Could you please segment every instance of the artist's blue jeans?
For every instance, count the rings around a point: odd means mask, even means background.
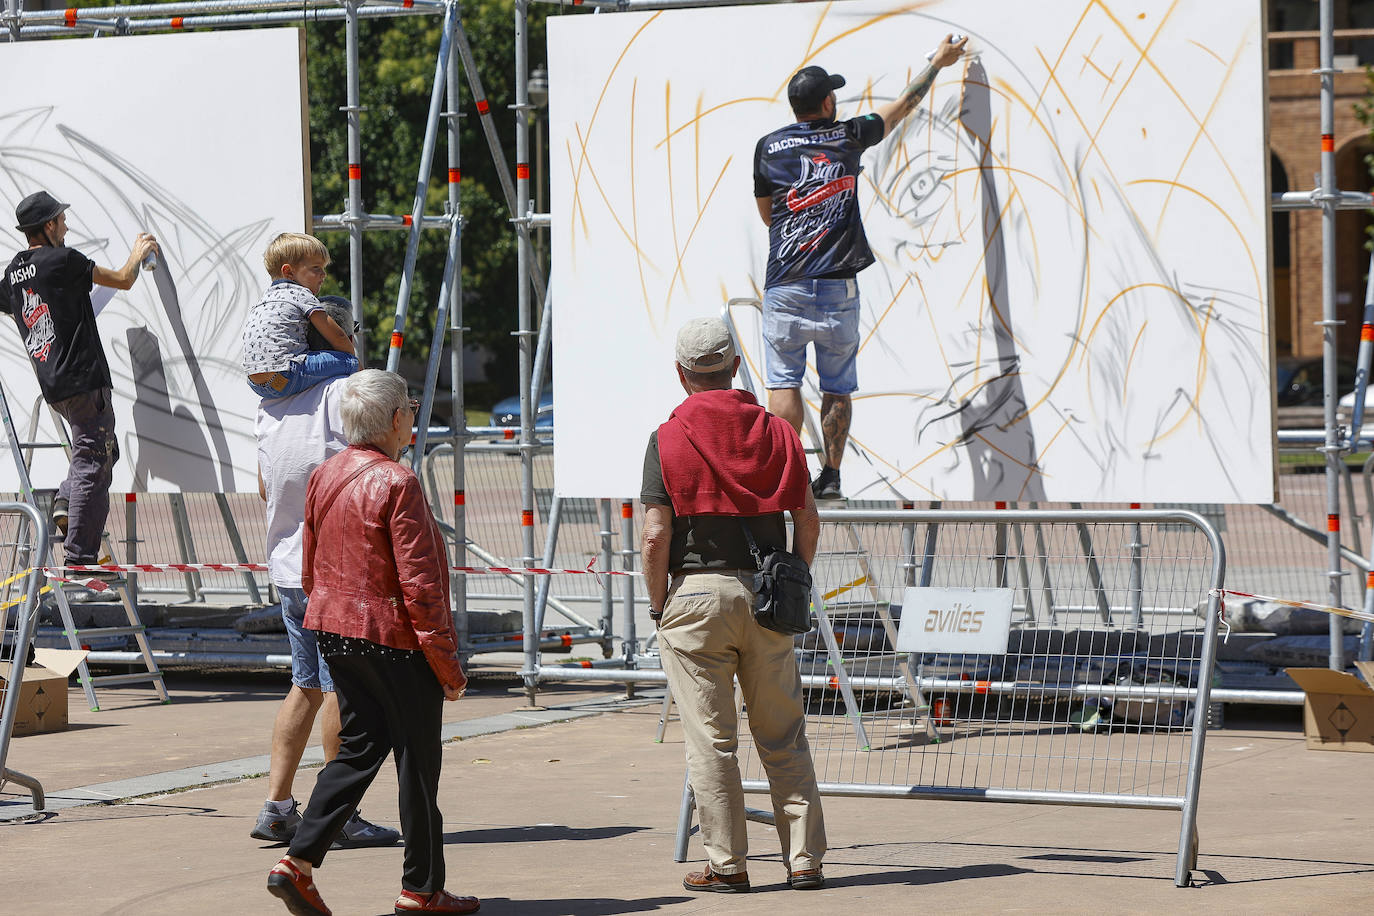
[[[113,467],[119,457],[110,389],[106,388],[80,394],[51,405],[67,422],[71,435],[71,457],[68,474],[59,487],[57,496],[68,501],[68,528],[64,543],[65,563],[73,565],[94,564],[99,557],[101,540],[109,509],[109,492]]]

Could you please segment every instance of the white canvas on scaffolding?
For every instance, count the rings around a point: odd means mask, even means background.
[[[20,198],[40,188],[69,204],[67,242],[107,269],[124,265],[137,232],[152,231],[162,247],[161,265],[124,293],[96,287],[92,295],[112,377],[120,460],[114,468],[114,491],[256,491],[256,443],[253,428],[258,397],[248,389],[239,365],[243,319],[269,281],[261,257],[268,241],[281,231],[307,231],[309,198],[303,37],[299,29],[289,28],[208,33],[11,43],[0,47],[0,82],[9,87],[41,86],[41,91],[10,92],[0,104],[0,232],[5,262],[27,243],[11,217]],[[5,390],[21,440],[37,419],[36,441],[55,441],[56,433],[11,317],[5,316],[0,341]],[[55,487],[67,471],[61,452],[36,452],[31,473],[37,487]],[[0,490],[17,490],[16,471],[4,442]]]
[[[1260,0],[1219,4],[1211,0],[898,2],[843,2],[556,17],[548,23],[557,430],[556,485],[561,496],[616,497],[638,493],[645,437],[683,397],[673,372],[672,336],[685,319],[719,313],[729,299],[761,298],[769,239],[752,200],[752,158],[757,138],[793,121],[785,86],[795,70],[814,63],[847,78],[837,95],[840,119],[866,114],[899,95],[946,33],[970,35],[967,58],[943,71],[919,110],[864,156],[858,199],[877,263],[860,273],[861,336],[850,451],[842,464],[848,498],[929,500],[1269,502],[1274,492],[1263,18]],[[763,365],[756,320],[735,306],[756,384]],[[813,366],[803,392],[813,419],[819,404]]]

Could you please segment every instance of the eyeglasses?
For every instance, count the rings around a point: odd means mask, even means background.
[[[418,414],[420,407],[420,401],[412,398],[408,400],[408,406],[412,414]]]

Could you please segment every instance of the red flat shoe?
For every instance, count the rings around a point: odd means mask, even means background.
[[[288,858],[284,857],[270,870],[267,883],[269,892],[283,901],[293,916],[332,916],[331,912],[322,899],[311,877],[304,874],[291,863]]]
[[[400,916],[415,913],[466,914],[477,912],[480,908],[480,899],[470,896],[456,896],[442,890],[429,895],[403,890],[395,902],[394,913]]]

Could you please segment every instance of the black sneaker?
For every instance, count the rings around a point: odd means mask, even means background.
[[[399,831],[363,820],[359,811],[355,810],[331,845],[331,849],[338,849],[392,846],[402,838]]]
[[[824,466],[816,478],[811,484],[814,498],[818,500],[828,500],[843,499],[840,486],[840,472],[838,468]]]
[[[118,586],[126,583],[125,574],[119,571],[102,569],[91,569],[83,571],[72,570],[64,577],[76,584],[94,581],[102,583],[108,586]],[[114,565],[111,557],[106,554],[96,559],[87,560],[67,558],[66,565],[94,567]]]

